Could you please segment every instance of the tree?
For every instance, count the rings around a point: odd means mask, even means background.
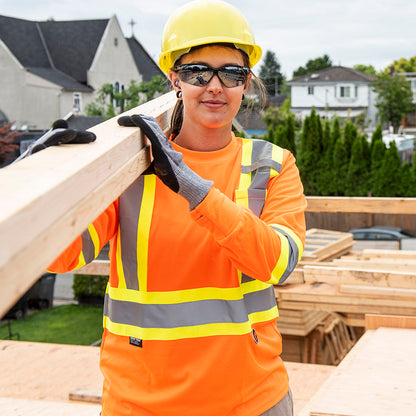
[[[11,132],[11,126],[13,125],[13,121],[9,123],[0,127],[0,166],[5,165],[10,162],[15,158],[15,153],[20,145],[14,143],[15,139],[21,134],[17,132]]]
[[[122,88],[121,91],[117,91],[113,85],[109,83],[104,84],[99,90],[97,99],[86,106],[86,111],[87,115],[102,115],[108,118],[114,117],[115,115],[137,106],[142,103],[153,99],[157,93],[163,93],[167,91],[166,86],[166,78],[160,75],[152,77],[150,81],[137,84],[135,80],[131,80],[130,85],[126,88]],[[145,100],[141,100],[140,93],[145,94],[146,98]]]
[[[376,79],[371,83],[377,95],[377,99],[376,106],[381,120],[392,124],[396,132],[401,122],[401,118],[407,115],[407,113],[413,110],[413,103],[412,105],[413,96],[410,84],[404,76],[393,75],[393,76],[383,73],[378,75]]]
[[[274,52],[267,50],[263,62],[260,68],[259,77],[263,83],[269,96],[274,96],[279,94],[280,89],[283,84],[284,77],[280,71],[281,66]]]
[[[339,137],[336,142],[334,147],[333,158],[333,176],[332,178],[334,191],[333,192],[335,196],[343,196],[345,193],[345,174],[348,167],[348,160],[347,155],[343,141]]]
[[[293,77],[296,77],[304,75],[318,71],[332,66],[332,62],[330,58],[327,54],[325,54],[321,57],[309,60],[306,64],[305,67],[300,67],[296,70],[293,73]]]
[[[414,56],[408,59],[408,60],[404,58],[400,58],[399,60],[395,60],[392,64],[388,65],[383,72],[387,74],[391,74],[391,69],[393,66],[395,73],[410,72],[416,72],[416,56]]]
[[[395,197],[402,196],[403,192],[402,181],[402,171],[401,160],[395,142],[392,141],[385,153],[383,160],[374,180],[373,189],[373,196],[380,197]]]
[[[368,192],[368,180],[369,178],[367,160],[365,156],[365,152],[364,143],[366,140],[364,136],[355,136],[351,149],[351,156],[349,161],[347,174],[346,178],[345,193],[346,196],[367,196]]]
[[[372,65],[368,65],[358,64],[353,66],[353,69],[366,73],[366,74],[376,76],[377,72],[374,66]]]

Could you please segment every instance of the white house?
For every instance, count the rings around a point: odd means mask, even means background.
[[[125,38],[115,15],[108,19],[72,21],[46,21],[38,22],[0,16],[0,108],[10,121],[15,121],[19,130],[24,126],[34,130],[48,129],[53,121],[71,112],[82,114],[85,106],[96,98],[96,91],[105,83],[112,83],[114,87],[120,89],[129,84],[131,80],[148,81],[155,75],[165,75],[135,37]]]
[[[405,72],[401,73],[397,74],[403,77],[404,75],[410,84],[413,94],[413,98],[414,110],[408,114],[406,118],[405,117],[401,125],[405,128],[413,130],[413,132],[416,127],[416,72]]]
[[[371,82],[374,77],[365,73],[353,69],[340,66],[334,66],[302,76],[297,77],[287,83],[291,88],[291,111],[298,114],[303,118],[310,114],[311,109],[314,107],[317,113],[324,117],[330,118],[337,116],[342,118],[349,117],[354,117],[362,113],[364,113],[370,126],[375,126],[377,113],[375,106],[376,95],[371,87]]]

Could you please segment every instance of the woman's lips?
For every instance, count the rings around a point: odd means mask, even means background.
[[[220,100],[206,100],[202,101],[202,103],[209,108],[210,108],[214,109],[223,107],[226,103],[224,101]]]

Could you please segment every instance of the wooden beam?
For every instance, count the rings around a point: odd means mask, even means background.
[[[90,144],[68,145],[46,149],[0,171],[0,283],[2,287],[0,294],[0,316],[2,316],[36,280],[65,247],[72,241],[115,199],[146,169],[150,161],[149,151],[138,129],[117,126],[117,117],[106,121],[90,129],[98,136],[96,142]],[[163,129],[167,127],[171,112],[176,99],[174,93],[169,93],[123,114],[143,113],[155,117]]]
[[[334,213],[338,212],[359,213],[368,213],[414,215],[416,211],[416,198],[386,198],[364,197],[327,197],[307,196],[307,212],[321,212]]]
[[[416,316],[401,316],[383,315],[365,314],[365,330],[375,330],[381,327],[396,328],[401,328],[416,329]]]

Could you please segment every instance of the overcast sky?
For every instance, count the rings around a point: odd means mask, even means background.
[[[416,54],[416,0],[229,0],[229,2],[239,8],[248,20],[254,32],[256,41],[263,48],[263,53],[268,50],[274,51],[280,63],[282,72],[290,79],[294,70],[309,60],[328,54],[334,65],[353,66],[357,64],[373,65],[378,70],[384,69],[388,64],[402,57],[408,59]],[[131,36],[130,20],[135,20],[134,35],[157,62],[163,28],[171,12],[188,1],[174,0],[14,0],[0,0],[0,14],[12,17],[39,21],[51,18],[60,20],[103,19],[116,15],[126,37]],[[253,70],[258,73],[261,62]]]

